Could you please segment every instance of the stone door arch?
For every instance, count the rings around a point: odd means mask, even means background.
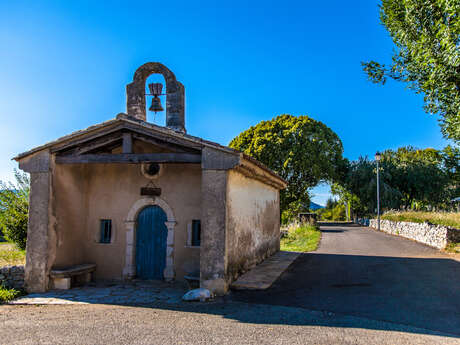
[[[136,201],[130,210],[125,221],[126,229],[126,240],[125,263],[123,271],[123,279],[131,279],[136,275],[135,256],[135,230],[137,217],[141,210],[148,206],[158,206],[163,209],[167,216],[167,220],[165,224],[168,230],[167,238],[166,259],[166,266],[164,270],[164,279],[168,281],[173,280],[175,276],[174,265],[174,231],[176,224],[175,218],[172,209],[164,200],[159,197],[153,198],[143,198]]]

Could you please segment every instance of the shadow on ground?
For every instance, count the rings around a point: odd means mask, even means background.
[[[425,258],[407,258],[393,257],[308,253],[300,256],[274,284],[271,288],[264,291],[236,291],[232,293],[232,300],[244,302],[303,308],[320,311],[327,311],[398,324],[409,325],[424,329],[449,333],[460,337],[460,262],[451,259]]]
[[[271,288],[264,291],[233,291],[227,296],[208,303],[185,303],[180,300],[186,289],[183,285],[160,282],[137,282],[129,284],[115,284],[91,286],[63,291],[54,291],[44,294],[27,296],[34,304],[51,304],[84,303],[146,307],[218,315],[244,323],[298,325],[312,325],[332,327],[347,327],[408,332],[423,334],[439,334],[460,337],[460,262],[448,259],[407,258],[308,253],[301,255],[275,283]],[[48,303],[50,298],[57,299]]]

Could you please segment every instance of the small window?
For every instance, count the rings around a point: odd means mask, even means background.
[[[201,224],[200,220],[193,220],[192,223],[191,245],[194,246],[200,246],[201,234]]]
[[[112,224],[110,219],[101,219],[100,224],[100,243],[111,243],[112,228]]]

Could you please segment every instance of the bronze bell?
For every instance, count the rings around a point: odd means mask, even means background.
[[[152,98],[152,103],[149,109],[149,111],[157,112],[162,111],[164,110],[161,104],[161,101],[159,97],[158,96],[154,96],[153,100]]]
[[[149,111],[157,112],[162,111],[164,110],[161,104],[161,99],[157,96],[161,95],[163,85],[160,83],[152,83],[148,85],[148,86],[151,93],[154,97],[152,100],[151,108],[150,106]]]

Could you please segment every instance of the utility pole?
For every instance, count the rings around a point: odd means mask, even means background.
[[[376,164],[377,172],[376,170],[377,178],[377,211],[378,227],[379,232],[380,230],[380,206],[379,187],[379,162],[381,158],[381,154],[377,151],[375,155]]]

